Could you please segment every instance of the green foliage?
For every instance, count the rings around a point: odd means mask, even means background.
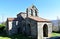
[[[0,24],[0,32],[1,34],[4,30],[5,32],[5,25],[4,24]]]
[[[5,27],[6,26],[6,22],[2,22],[0,25],[0,27]]]
[[[2,27],[6,27],[5,26],[4,24],[0,24],[0,28]]]

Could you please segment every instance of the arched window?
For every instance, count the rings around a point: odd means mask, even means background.
[[[28,7],[26,10],[27,16],[28,18]]]
[[[26,13],[28,13],[28,7],[26,10]]]
[[[44,24],[43,29],[43,37],[48,37],[48,28],[47,24]]]

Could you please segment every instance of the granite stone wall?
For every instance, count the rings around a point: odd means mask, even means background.
[[[17,27],[18,23],[17,21],[9,21],[8,24],[8,30],[7,28],[8,32],[8,35],[12,35],[17,34],[17,30],[18,26]]]
[[[37,23],[38,29],[38,37],[36,38],[41,39],[45,39],[50,37],[52,32],[52,24],[51,23],[43,22],[39,22]],[[43,26],[45,23],[48,27],[48,37],[43,37]]]

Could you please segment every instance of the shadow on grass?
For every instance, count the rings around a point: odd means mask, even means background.
[[[53,33],[59,33],[60,35],[60,32],[58,31],[53,31]]]
[[[51,37],[46,39],[60,39],[60,36],[55,36],[57,37]]]
[[[10,39],[8,38],[13,39],[33,39],[30,37],[28,37],[22,34],[18,34],[10,36],[8,36],[5,32],[1,32],[3,33],[0,33],[0,37],[4,37],[2,38],[7,37],[7,39]]]

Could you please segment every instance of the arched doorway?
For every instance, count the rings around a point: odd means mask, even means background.
[[[43,37],[48,37],[48,28],[47,24],[44,24],[43,29]]]

